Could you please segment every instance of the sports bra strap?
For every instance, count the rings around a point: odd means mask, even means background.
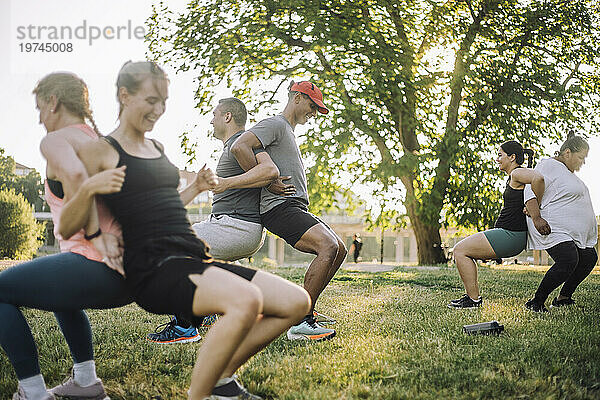
[[[155,147],[160,153],[162,155],[164,155],[164,150],[158,143],[155,139],[151,138],[150,140],[151,140]]]
[[[114,138],[110,136],[105,136],[101,138],[105,140],[119,153],[120,156],[130,156],[122,147],[115,138]],[[161,147],[155,140],[156,139],[150,139],[155,147],[159,152],[161,156],[164,156],[164,151]]]

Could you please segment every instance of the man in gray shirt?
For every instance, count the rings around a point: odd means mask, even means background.
[[[284,240],[298,250],[317,255],[306,271],[304,282],[304,287],[311,296],[313,310],[297,325],[291,327],[287,334],[289,339],[320,340],[329,339],[335,336],[335,330],[326,328],[317,323],[314,316],[314,308],[319,296],[328,284],[346,257],[347,251],[343,243],[333,230],[317,217],[308,212],[308,203],[307,182],[304,167],[299,148],[295,141],[294,130],[297,124],[304,124],[318,112],[325,114],[329,111],[324,105],[321,91],[312,82],[305,81],[297,83],[292,83],[289,89],[288,102],[282,114],[263,120],[239,137],[230,149],[244,170],[249,170],[256,165],[254,150],[264,148],[277,166],[282,175],[291,176],[290,182],[296,189],[296,193],[285,197],[278,196],[270,191],[270,187],[263,188],[261,192],[260,213],[263,226]]]
[[[279,171],[264,149],[258,149],[253,152],[256,165],[246,172],[240,166],[230,151],[232,143],[245,131],[247,112],[244,103],[236,98],[221,99],[213,112],[212,124],[214,129],[214,136],[225,144],[216,169],[218,183],[214,190],[212,213],[208,219],[192,225],[197,236],[208,245],[210,254],[217,259],[232,261],[249,257],[259,250],[264,241],[265,233],[261,224],[259,210],[261,188],[279,177]],[[200,336],[195,328],[188,321],[176,316],[159,332],[148,334],[148,340],[157,343],[182,343],[199,340]],[[181,192],[182,201],[186,204],[198,195],[194,182]],[[285,185],[282,193],[293,193],[293,188]],[[198,179],[201,179],[203,169],[198,174]],[[213,321],[213,316],[204,318]]]

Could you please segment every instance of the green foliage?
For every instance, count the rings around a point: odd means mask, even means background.
[[[309,78],[321,87],[332,112],[320,120],[318,130],[309,131],[301,149],[314,162],[308,172],[310,194],[322,207],[335,202],[334,192],[348,190],[342,183],[350,175],[357,183],[374,184],[389,197],[402,200],[418,241],[420,262],[435,262],[436,255],[430,251],[439,241],[440,222],[482,228],[491,225],[501,206],[500,188],[504,179],[491,162],[500,143],[513,138],[540,152],[543,140],[562,141],[569,127],[596,133],[600,125],[600,110],[598,60],[600,38],[598,6],[591,0],[551,0],[547,1],[485,0],[458,2],[367,0],[361,2],[297,0],[193,0],[181,16],[174,13],[161,3],[149,20],[148,44],[152,55],[182,71],[193,70],[198,73],[197,107],[207,114],[214,105],[214,88],[223,82],[254,108],[273,107],[275,94],[291,78]]]
[[[36,211],[40,211],[42,209],[43,201],[42,199],[43,187],[40,174],[34,170],[25,176],[19,176],[15,174],[15,168],[16,164],[13,158],[9,156],[4,156],[4,150],[0,147],[0,189],[14,189],[17,193],[21,193],[30,204],[34,206]]]
[[[45,224],[38,224],[33,215],[31,206],[21,194],[15,192],[14,189],[0,189],[0,258],[20,259],[29,259],[35,254],[37,250],[43,242],[44,228]]]
[[[239,372],[240,379],[249,390],[267,399],[296,400],[345,399],[598,399],[600,395],[600,332],[598,328],[600,276],[597,272],[586,279],[574,294],[578,305],[568,309],[553,309],[544,316],[526,311],[523,306],[541,280],[544,272],[504,267],[497,269],[480,267],[479,276],[485,298],[483,308],[466,312],[447,309],[446,302],[463,294],[463,289],[457,271],[451,268],[431,269],[400,268],[384,273],[340,271],[320,298],[318,311],[337,318],[335,339],[321,343],[291,342],[283,335],[254,357]],[[147,313],[134,304],[116,310],[88,310],[93,329],[97,370],[111,399],[122,400],[152,399],[156,396],[171,400],[185,399],[196,354],[202,343],[159,346],[146,341],[144,336],[169,318]],[[52,313],[24,309],[40,353],[41,369],[48,387],[60,384],[72,366],[68,348]],[[462,325],[498,319],[506,331],[499,336],[467,336],[462,333]],[[0,398],[7,400],[16,389],[17,381],[5,353],[0,351]],[[281,268],[271,271],[300,284],[304,276],[305,268]]]

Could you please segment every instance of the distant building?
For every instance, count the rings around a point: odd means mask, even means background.
[[[26,176],[31,172],[35,170],[26,166],[17,162],[16,161],[15,169],[15,173],[16,175],[22,177],[22,176]]]
[[[195,180],[196,176],[196,172],[189,171],[185,170],[180,170],[180,182],[178,190],[182,190]],[[206,205],[210,205],[212,201],[212,192],[207,191],[200,194],[194,198],[190,204],[203,206]]]

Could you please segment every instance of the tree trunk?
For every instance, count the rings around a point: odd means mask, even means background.
[[[418,223],[413,223],[412,228],[416,237],[418,257],[419,264],[433,265],[448,262],[444,252],[441,241],[440,230],[441,227],[439,223],[435,226],[426,225],[420,222]]]

